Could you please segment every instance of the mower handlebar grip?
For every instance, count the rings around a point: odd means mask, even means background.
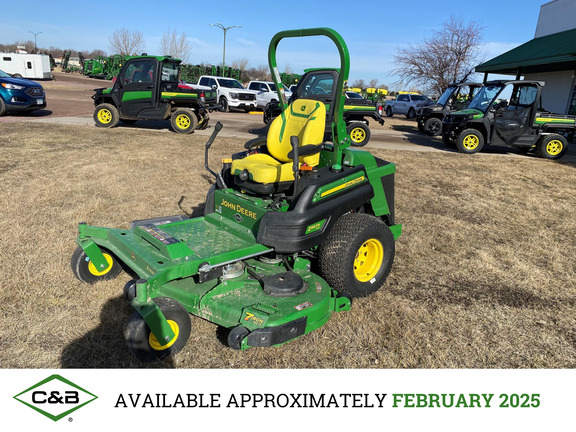
[[[205,146],[207,150],[208,149],[209,149],[216,137],[218,133],[219,133],[223,126],[221,122],[218,121],[215,126],[212,134],[207,142]]]

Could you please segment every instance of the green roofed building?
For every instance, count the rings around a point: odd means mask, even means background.
[[[555,0],[542,5],[535,34],[533,39],[476,67],[476,72],[484,72],[486,80],[489,73],[515,76],[517,80],[522,76],[528,80],[546,81],[546,84],[542,92],[542,106],[546,109],[557,113],[576,114],[576,0]]]

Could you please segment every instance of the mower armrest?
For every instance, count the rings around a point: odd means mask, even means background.
[[[262,136],[256,138],[249,141],[244,144],[244,147],[249,150],[266,144],[267,140],[266,136]]]
[[[324,149],[324,144],[315,145],[311,144],[312,145],[305,145],[298,148],[298,155],[299,157],[306,156],[318,153]],[[294,154],[292,149],[288,154],[288,158],[293,159]]]

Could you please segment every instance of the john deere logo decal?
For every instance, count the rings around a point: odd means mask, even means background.
[[[60,376],[55,374],[38,383],[13,397],[19,401],[56,422],[57,421],[96,399],[98,397]]]

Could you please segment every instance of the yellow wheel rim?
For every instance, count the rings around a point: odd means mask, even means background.
[[[185,114],[181,114],[176,117],[175,122],[176,126],[180,129],[186,129],[190,126],[191,122],[189,117]]]
[[[562,152],[563,146],[562,142],[559,140],[554,139],[554,140],[549,141],[546,146],[546,150],[548,154],[552,156],[556,156]]]
[[[102,276],[108,273],[112,268],[113,261],[112,257],[108,254],[107,253],[103,253],[103,255],[106,260],[108,265],[107,268],[101,271],[98,271],[92,262],[90,261],[88,265],[88,269],[91,274],[95,276]]]
[[[103,124],[107,124],[111,122],[112,120],[112,113],[107,109],[101,109],[100,111],[99,109],[97,116],[99,121]]]
[[[361,128],[355,128],[351,130],[350,136],[353,142],[359,143],[363,141],[366,137],[366,135],[365,131]]]
[[[171,320],[167,320],[167,321],[175,335],[173,339],[165,345],[160,345],[156,337],[153,333],[150,333],[149,338],[149,343],[151,348],[158,351],[166,350],[174,344],[178,338],[179,332],[179,326],[175,321]]]
[[[477,136],[471,134],[464,137],[463,142],[463,147],[467,149],[468,150],[473,150],[477,148],[479,144],[479,140]]]
[[[381,268],[384,256],[384,249],[381,242],[376,239],[369,239],[358,249],[354,262],[354,273],[356,278],[361,282],[367,282],[373,279]]]

